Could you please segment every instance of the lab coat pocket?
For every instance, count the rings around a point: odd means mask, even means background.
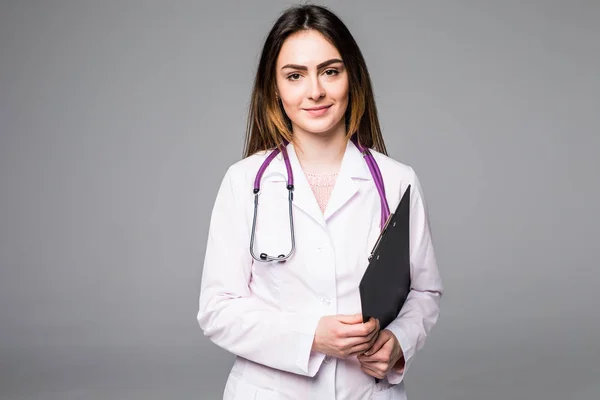
[[[381,391],[375,391],[373,394],[372,399],[375,400],[393,400],[389,389]]]
[[[387,388],[382,390],[375,389],[372,396],[372,400],[407,400],[405,391],[404,390],[404,385],[392,385]]]
[[[275,400],[278,398],[277,393],[271,390],[259,387],[256,386],[242,379],[230,376],[226,385],[223,400]]]

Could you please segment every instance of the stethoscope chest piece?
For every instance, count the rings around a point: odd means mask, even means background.
[[[284,254],[280,254],[277,258],[280,260],[272,260],[268,259],[271,258],[265,253],[261,253],[260,256],[261,261],[276,261],[282,263],[286,261],[287,259],[285,255]]]

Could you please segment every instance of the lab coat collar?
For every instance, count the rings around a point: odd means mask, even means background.
[[[352,141],[347,140],[345,152],[343,157],[339,175],[345,175],[349,177],[369,180],[373,179],[362,154]],[[281,151],[275,158],[273,172],[277,172],[279,176],[275,175],[270,175],[269,180],[276,181],[287,179],[287,174],[285,164]],[[302,171],[293,143],[289,143],[286,148],[294,174],[294,182],[296,179],[296,166]]]
[[[323,227],[326,228],[326,221],[340,209],[358,192],[359,186],[355,180],[373,180],[363,156],[353,142],[348,140],[338,175],[324,214],[321,211],[299,161],[293,144],[289,143],[286,147],[293,173],[294,187],[293,204],[312,218]],[[269,167],[264,173],[264,182],[283,182],[287,180],[287,171],[283,157],[280,152],[275,158]],[[287,198],[289,192],[283,187],[277,192]]]

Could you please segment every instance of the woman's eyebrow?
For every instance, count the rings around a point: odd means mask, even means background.
[[[325,61],[317,65],[317,70],[328,66],[334,63],[342,63],[344,62],[340,59],[332,59]],[[292,69],[307,71],[308,69],[306,66],[294,64],[285,64],[281,69],[291,68]]]

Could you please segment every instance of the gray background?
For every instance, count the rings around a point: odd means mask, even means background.
[[[203,338],[195,317],[208,222],[217,187],[227,167],[241,157],[247,103],[262,41],[278,14],[292,2],[272,1],[15,1],[3,0],[0,6],[0,393],[1,399],[219,399],[233,357]],[[600,334],[598,242],[600,235],[599,141],[600,117],[600,1],[437,1],[330,1],[326,3],[346,22],[366,56],[374,86],[385,138],[391,156],[413,166],[421,178],[430,211],[439,264],[446,288],[440,320],[407,376],[408,399],[564,399],[597,400],[600,396]]]

